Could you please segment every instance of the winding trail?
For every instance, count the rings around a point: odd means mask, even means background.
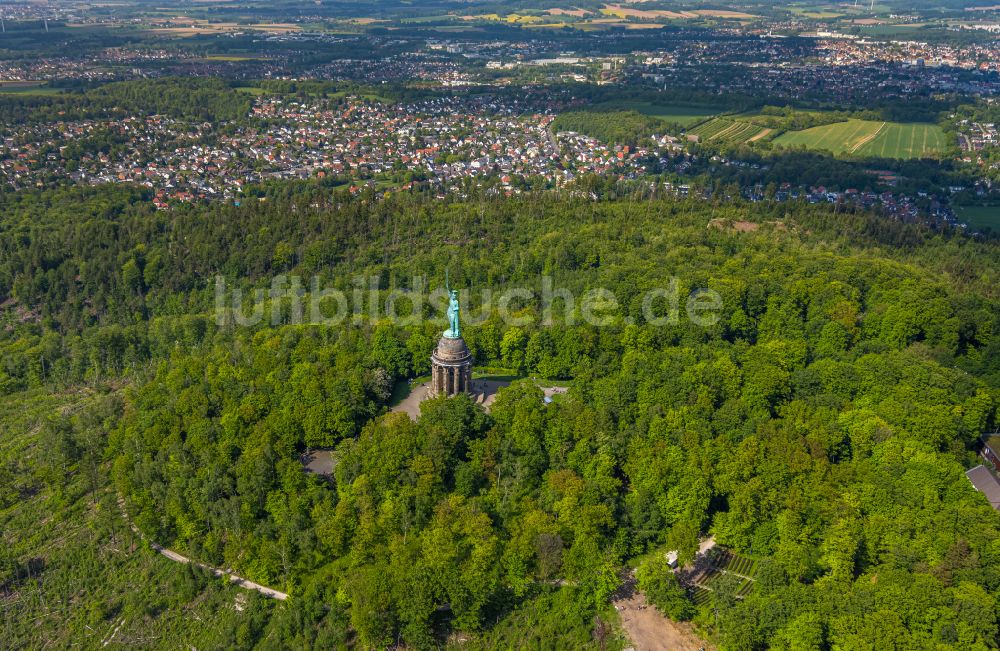
[[[228,577],[229,581],[244,589],[253,590],[270,598],[284,601],[288,599],[289,595],[274,589],[248,580],[229,571],[211,566],[192,560],[149,539],[141,532],[131,519],[128,514],[123,497],[119,493],[118,498],[118,504],[122,514],[132,531],[145,541],[156,551],[163,556],[173,561],[185,564],[191,564],[209,571],[216,577]]]

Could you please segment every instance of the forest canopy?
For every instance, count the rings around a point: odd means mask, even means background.
[[[572,646],[592,645],[595,616],[604,619],[622,568],[674,548],[687,563],[705,535],[758,564],[753,588],[740,596],[724,586],[697,604],[666,577],[662,563],[643,562],[639,580],[662,611],[693,621],[725,649],[856,648],[862,641],[890,648],[990,649],[998,643],[995,594],[1000,586],[999,516],[964,477],[980,435],[997,427],[1000,379],[997,245],[805,205],[759,206],[631,198],[601,201],[549,195],[521,199],[432,202],[417,194],[375,199],[302,184],[252,206],[191,206],[166,214],[146,209],[141,191],[101,189],[44,193],[45,205],[5,196],[0,231],[0,295],[6,296],[0,345],[0,391],[9,394],[104,382],[124,383],[122,403],[102,419],[107,446],[88,442],[83,418],[45,431],[72,468],[97,450],[140,529],[159,543],[290,593],[298,624],[277,617],[247,633],[250,643],[272,643],[383,646],[398,640],[423,649],[461,631],[482,646],[523,646],[542,633]],[[249,328],[216,322],[214,276],[242,289],[266,288],[275,274],[319,275],[327,285],[349,289],[356,275],[375,277],[380,298],[419,275],[440,284],[448,267],[453,285],[481,290],[536,285],[543,275],[575,294],[601,286],[618,298],[619,317],[606,326],[589,325],[567,312],[545,325],[536,304],[524,305],[525,326],[488,315],[463,330],[477,363],[525,377],[502,391],[489,414],[467,397],[426,401],[418,421],[387,411],[396,384],[423,375],[441,327],[435,320],[408,326],[385,321],[320,325],[263,322]],[[642,319],[642,294],[678,278],[684,292],[709,287],[723,298],[719,321],[705,328],[689,320],[657,326]],[[336,466],[330,481],[303,472],[298,455],[315,448],[333,449]],[[569,392],[547,404],[532,377],[565,381]]]

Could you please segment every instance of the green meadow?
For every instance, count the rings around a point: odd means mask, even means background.
[[[845,121],[798,131],[787,132],[773,140],[776,145],[788,147],[804,146],[809,149],[827,150],[835,154],[861,157],[908,158],[934,157],[946,149],[946,137],[944,131],[936,124],[883,122],[851,119]]]
[[[58,94],[61,90],[54,88],[48,87],[46,81],[21,80],[14,80],[12,81],[0,81],[0,93],[8,94],[10,93],[40,95],[49,95]]]
[[[594,110],[633,110],[648,116],[657,118],[684,126],[694,124],[706,118],[719,113],[725,109],[718,106],[664,104],[649,102],[623,100],[604,102],[595,106]]]
[[[967,224],[971,230],[980,230],[988,228],[995,232],[1000,232],[1000,206],[959,206],[955,208],[956,216]]]

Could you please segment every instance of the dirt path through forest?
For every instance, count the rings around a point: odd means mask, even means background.
[[[119,507],[123,516],[133,532],[148,542],[153,549],[165,557],[173,561],[186,564],[191,563],[210,572],[217,577],[227,577],[229,581],[242,588],[256,591],[268,597],[279,600],[286,600],[289,594],[255,583],[226,570],[210,566],[190,559],[151,540],[147,539],[129,517],[125,505],[124,499],[119,494],[118,499]]]
[[[689,623],[675,622],[660,614],[652,605],[648,604],[643,594],[636,589],[634,577],[627,577],[612,603],[620,615],[622,626],[636,651],[715,651],[715,648],[700,638]]]

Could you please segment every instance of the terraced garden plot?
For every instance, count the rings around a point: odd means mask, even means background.
[[[695,579],[695,583],[689,586],[689,595],[694,603],[699,604],[706,603],[711,597],[710,593],[719,588],[724,576],[736,577],[737,582],[736,595],[741,598],[747,596],[753,588],[756,569],[756,562],[752,559],[719,547],[715,547],[708,552],[709,569],[705,570]]]
[[[798,131],[786,132],[774,140],[775,145],[791,147],[803,146],[809,149],[826,150],[838,155],[865,157],[902,158],[933,157],[946,148],[946,138],[942,129],[935,124],[883,122],[851,119],[845,121]]]
[[[705,122],[686,132],[690,135],[696,135],[703,139],[708,139],[720,131],[731,126],[732,121],[721,118],[716,118]]]
[[[697,605],[701,605],[708,602],[711,598],[712,590],[698,586],[694,586],[691,591],[691,600]]]
[[[712,564],[714,568],[741,575],[745,577],[752,578],[756,570],[756,562],[749,558],[717,547],[712,550]]]
[[[700,580],[699,585],[700,588],[706,588],[710,590],[715,590],[725,573],[720,570],[714,570]],[[753,584],[753,580],[745,577],[740,577],[740,582],[735,594],[739,596],[745,596],[752,590]]]

